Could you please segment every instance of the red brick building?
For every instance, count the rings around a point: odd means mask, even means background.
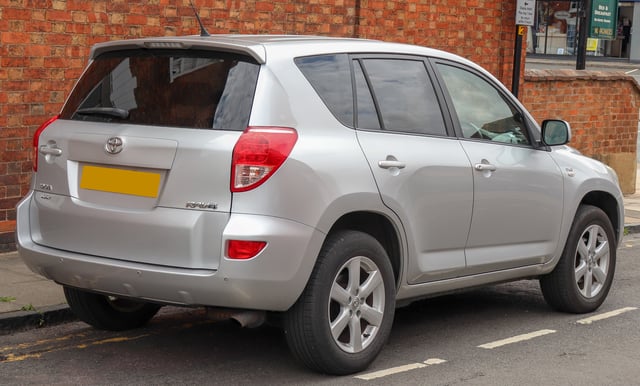
[[[196,34],[199,30],[188,0],[147,0],[143,1],[105,0],[92,1],[76,0],[0,0],[0,251],[14,249],[15,205],[28,189],[31,169],[32,148],[31,135],[40,124],[59,111],[72,86],[86,64],[90,46],[95,43],[109,40],[147,36]],[[509,82],[513,55],[514,15],[515,1],[485,0],[406,0],[402,1],[368,0],[195,0],[200,14],[210,33],[236,33],[311,34],[361,37],[411,43],[441,48],[460,54],[480,63],[505,82]]]
[[[87,61],[90,45],[109,40],[153,36],[197,34],[199,29],[188,0],[0,0],[0,252],[14,249],[15,205],[28,190],[31,173],[32,134],[40,124],[58,112]],[[402,0],[194,0],[203,21],[210,33],[312,34],[369,38],[423,45],[446,50],[468,58],[482,65],[509,86],[511,82],[515,28],[515,0]],[[637,112],[634,93],[632,108]],[[544,117],[544,106],[538,115]]]

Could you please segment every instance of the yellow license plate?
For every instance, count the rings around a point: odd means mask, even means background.
[[[80,184],[80,188],[85,189],[123,194],[155,198],[158,194],[161,177],[159,173],[149,172],[144,172],[122,169],[91,166],[83,166]]]

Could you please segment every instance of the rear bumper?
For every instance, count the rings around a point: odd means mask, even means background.
[[[223,240],[234,239],[265,240],[269,244],[258,256],[246,261],[231,260],[221,256],[218,269],[189,269],[126,261],[126,255],[119,259],[80,254],[36,244],[31,237],[31,227],[29,223],[29,194],[18,206],[17,243],[20,256],[31,270],[60,284],[105,294],[128,297],[166,304],[194,306],[215,306],[276,311],[284,311],[293,305],[305,287],[324,238],[324,234],[306,225],[280,218],[240,214],[232,214],[222,236]]]

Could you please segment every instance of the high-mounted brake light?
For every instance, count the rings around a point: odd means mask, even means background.
[[[248,127],[239,138],[233,150],[231,177],[231,192],[243,192],[256,188],[265,182],[286,160],[297,140],[297,132],[293,128],[270,127]]]
[[[227,256],[232,259],[239,259],[244,260],[249,259],[255,257],[259,253],[266,247],[267,243],[263,241],[235,240],[229,240],[227,244]]]
[[[190,47],[186,44],[182,42],[145,42],[144,45],[146,48],[155,49],[183,49],[188,48]]]
[[[33,171],[37,173],[38,165],[38,152],[39,138],[42,132],[52,123],[59,118],[59,115],[55,115],[44,123],[35,131],[33,139],[33,150],[32,159]]]

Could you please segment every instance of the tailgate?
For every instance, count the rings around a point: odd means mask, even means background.
[[[58,119],[41,131],[38,139],[38,169],[34,177],[35,194],[30,209],[32,234],[35,243],[83,254],[175,267],[216,269],[222,252],[221,237],[228,220],[231,205],[230,172],[233,147],[248,123],[260,66],[250,56],[214,51],[182,49],[122,49],[116,44],[92,60],[72,92]]]
[[[109,130],[97,123],[59,120],[46,129],[40,139],[40,145],[62,150],[59,156],[40,155],[38,174],[34,175],[36,194],[31,213],[38,244],[80,253],[154,264],[194,268],[216,268],[221,249],[220,238],[229,215],[231,203],[231,194],[229,189],[231,154],[239,132],[161,129],[154,127],[115,125]],[[115,142],[121,149],[116,155],[109,152],[109,144]],[[143,137],[144,132],[154,131],[155,137]]]

